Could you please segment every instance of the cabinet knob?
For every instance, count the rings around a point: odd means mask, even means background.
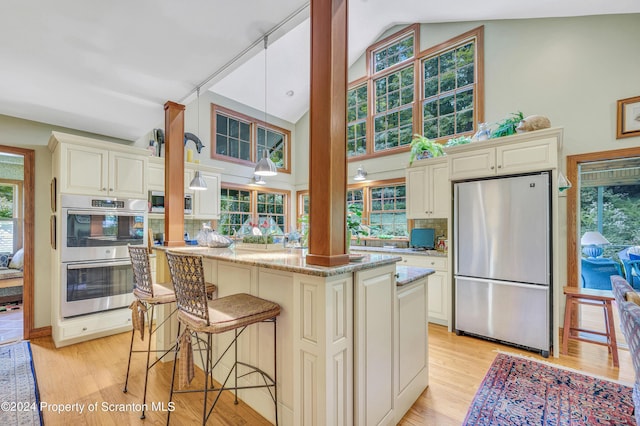
[[[87,327],[83,327],[82,330],[83,331],[87,331]]]
[[[109,191],[113,191],[113,188],[109,188]]]
[[[496,167],[492,166],[490,168],[491,170],[495,170],[493,169]]]
[[[435,265],[435,261],[434,263],[432,260],[431,265]]]
[[[100,190],[102,191],[106,191],[106,188],[104,187]]]
[[[498,165],[498,168],[502,168],[502,165]]]

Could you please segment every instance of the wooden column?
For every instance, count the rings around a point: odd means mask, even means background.
[[[164,105],[165,113],[165,225],[164,246],[184,246],[184,139],[184,116],[185,106],[168,100]]]
[[[349,259],[346,249],[346,184],[347,174],[346,151],[346,107],[347,73],[347,0],[311,0],[311,80],[310,107],[310,162],[309,190],[310,194],[309,253],[306,259],[308,264],[323,266],[332,266],[348,264]]]

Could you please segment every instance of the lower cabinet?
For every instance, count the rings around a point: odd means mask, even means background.
[[[428,302],[427,277],[412,283],[398,288],[395,304],[395,383],[395,423],[398,423],[428,385],[428,339],[427,318]],[[430,287],[433,275],[428,277]]]
[[[442,325],[448,325],[451,301],[450,294],[450,281],[448,269],[448,261],[447,257],[443,257],[416,255],[403,255],[402,265],[412,266],[435,269],[435,273],[428,277],[428,298],[429,302],[428,309],[428,314],[429,322],[436,323]]]

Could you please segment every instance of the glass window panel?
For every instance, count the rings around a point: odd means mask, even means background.
[[[467,64],[474,63],[474,43],[469,43],[457,49],[456,55],[457,65],[458,67],[462,67]]]
[[[438,104],[437,99],[433,99],[429,101],[428,101],[423,104],[423,117],[426,121],[427,120],[438,117]]]
[[[386,78],[381,78],[375,81],[376,91],[376,96],[380,96],[385,94],[387,90],[386,87],[387,87],[386,82]]]
[[[365,119],[367,115],[368,110],[366,102],[358,106],[358,110],[357,117],[359,119]]]
[[[440,115],[449,114],[453,112],[454,112],[455,106],[454,95],[449,95],[451,96],[446,96],[440,99],[439,102],[439,111]]]
[[[439,124],[439,136],[444,137],[449,136],[454,134],[454,115],[453,114],[446,116],[441,116]]]
[[[432,139],[434,139],[438,138],[438,120],[436,117],[435,119],[425,120],[424,125],[423,133],[425,137]]]
[[[407,87],[409,88],[404,88],[401,92],[401,104],[404,105],[413,102],[413,98],[414,94],[413,87]]]
[[[440,55],[440,74],[442,74],[452,70],[455,68],[455,57],[453,49],[452,51],[447,52]]]
[[[466,91],[458,92],[456,96],[456,110],[459,111],[470,108],[473,108],[473,90],[468,90]]]
[[[471,64],[457,70],[457,87],[460,88],[474,83],[474,68],[473,64]]]
[[[456,133],[461,133],[468,132],[473,130],[473,109],[468,109],[456,114]]]
[[[229,136],[237,139],[239,136],[240,132],[239,130],[240,124],[237,120],[231,119],[229,119]]]
[[[444,92],[449,91],[455,89],[456,77],[456,75],[454,71],[450,71],[443,74],[441,74],[440,85],[440,92]]]
[[[428,59],[423,62],[424,75],[424,79],[426,80],[433,77],[437,77],[439,73],[439,57],[435,57]]]
[[[235,158],[239,158],[240,154],[240,150],[239,143],[238,139],[234,138],[229,138],[229,153],[228,155]]]
[[[227,155],[228,149],[227,142],[227,138],[224,136],[220,135],[216,135],[216,153],[222,155]]]
[[[424,97],[427,98],[434,96],[438,94],[439,82],[438,77],[432,77],[434,78],[430,78],[424,82]]]
[[[227,117],[220,114],[216,114],[216,133],[221,134],[227,134],[228,132],[228,121]]]
[[[413,110],[411,107],[407,108],[406,108],[399,111],[399,125],[403,126],[404,125],[410,125],[412,124],[413,116]]]
[[[240,139],[244,141],[250,141],[251,126],[247,123],[241,122],[240,125]]]

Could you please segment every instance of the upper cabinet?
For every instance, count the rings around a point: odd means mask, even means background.
[[[451,187],[449,180],[449,167],[446,158],[437,158],[435,159],[423,160],[416,162],[414,167],[410,167],[406,169],[407,207],[407,218],[411,219],[430,218],[449,218],[451,199],[450,201]]]
[[[191,214],[185,216],[186,218],[197,219],[219,219],[220,211],[221,169],[194,163],[186,162],[184,170],[184,193],[193,195],[193,209]],[[164,191],[164,158],[152,157],[149,162],[149,190]],[[207,186],[206,190],[192,190],[188,188],[190,183],[194,176],[196,170],[199,170]]]
[[[557,153],[563,130],[555,128],[525,133],[483,142],[472,143],[447,150],[451,180],[459,180],[538,171],[554,169],[557,167]]]
[[[148,152],[145,150],[64,133],[53,132],[49,142],[49,147],[53,154],[53,161],[54,175],[59,177],[60,193],[147,199],[147,182]]]

